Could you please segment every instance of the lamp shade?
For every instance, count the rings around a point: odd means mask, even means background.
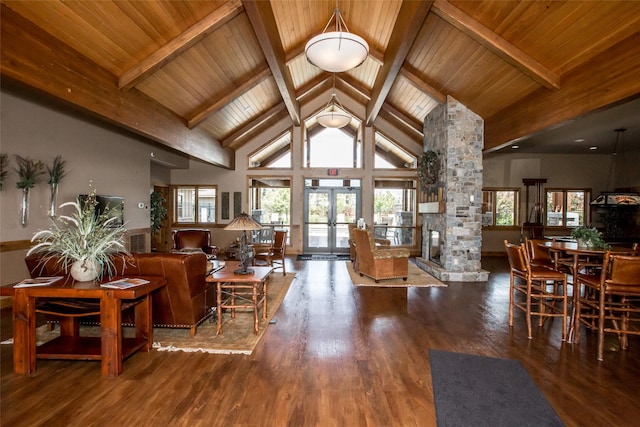
[[[243,212],[231,221],[228,225],[223,228],[226,230],[237,230],[241,231],[252,230],[258,230],[262,229],[262,225],[254,220],[254,219],[247,214]]]
[[[320,34],[310,39],[305,46],[305,51],[308,61],[314,65],[328,72],[343,72],[355,68],[364,62],[368,55],[369,49],[367,42],[361,37],[351,33],[343,31],[335,31]]]
[[[352,117],[348,114],[338,110],[334,110],[330,111],[325,110],[317,115],[316,118],[321,125],[328,128],[341,128],[347,125],[351,121]]]

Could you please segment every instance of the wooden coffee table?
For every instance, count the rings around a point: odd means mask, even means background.
[[[243,275],[233,273],[239,266],[239,262],[227,261],[224,268],[211,275],[207,276],[206,281],[211,283],[215,283],[217,299],[217,334],[222,334],[222,310],[227,308],[231,310],[231,316],[235,319],[235,310],[239,308],[248,308],[253,310],[254,320],[254,333],[257,334],[259,330],[259,323],[258,312],[260,304],[262,304],[263,318],[267,318],[267,283],[269,276],[273,269],[272,267],[258,266],[251,267],[254,273]]]

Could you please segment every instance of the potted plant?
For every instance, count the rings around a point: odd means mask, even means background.
[[[52,220],[51,229],[38,231],[31,240],[38,243],[28,251],[27,255],[34,253],[45,253],[42,263],[53,258],[68,271],[75,280],[84,281],[99,279],[106,273],[111,277],[116,274],[112,258],[118,255],[123,256],[128,254],[124,245],[124,237],[126,231],[122,225],[116,226],[112,224],[117,218],[109,216],[108,209],[98,215],[96,208],[97,203],[95,193],[91,193],[83,202],[79,198],[74,202],[63,203],[60,207],[62,209],[67,206],[73,207],[74,211],[71,215],[61,215],[56,220]]]
[[[574,228],[571,233],[572,238],[576,239],[577,243],[579,247],[596,248],[607,248],[608,246],[604,241],[601,233],[594,227],[584,226],[585,225]]]
[[[150,195],[150,209],[151,231],[153,233],[157,232],[162,226],[162,222],[165,218],[167,214],[167,210],[165,205],[166,201],[160,192],[154,190]]]

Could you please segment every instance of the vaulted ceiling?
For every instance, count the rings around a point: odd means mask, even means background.
[[[448,96],[454,97],[485,119],[485,151],[490,151],[516,140],[640,95],[640,1],[465,1],[339,0],[337,4],[350,30],[366,39],[370,47],[370,55],[360,67],[334,77],[307,62],[304,52],[306,41],[323,30],[337,5],[333,0],[108,1],[1,1],[1,76],[22,83],[198,159],[232,169],[235,150],[278,121],[297,126],[305,123],[302,106],[334,86],[364,107],[365,115],[358,118],[367,126],[373,126],[382,117],[413,139],[422,140],[422,119]]]

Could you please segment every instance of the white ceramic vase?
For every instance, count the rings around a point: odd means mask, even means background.
[[[98,277],[99,273],[98,263],[95,260],[83,259],[74,262],[71,267],[70,273],[73,278],[77,281],[93,281]]]

